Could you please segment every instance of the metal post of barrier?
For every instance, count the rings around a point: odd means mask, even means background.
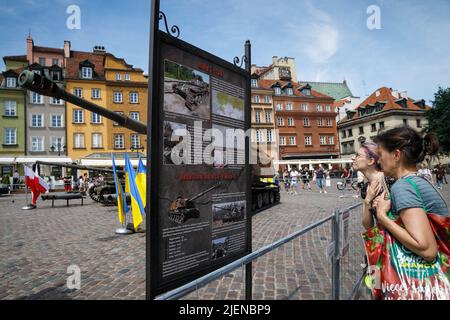
[[[332,300],[339,300],[340,290],[340,256],[339,233],[339,211],[335,209],[334,215],[332,219],[332,237],[334,244],[334,253],[332,257]]]

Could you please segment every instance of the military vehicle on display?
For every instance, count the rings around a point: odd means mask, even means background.
[[[123,127],[141,134],[147,134],[147,125],[141,122],[90,102],[72,94],[66,91],[56,83],[46,77],[28,70],[24,70],[19,76],[18,83],[22,88],[50,97],[61,99],[111,120]],[[253,213],[263,210],[279,202],[280,200],[280,190],[278,182],[271,176],[261,176],[259,169],[253,170],[258,165],[252,165],[252,209]],[[192,80],[191,82],[182,84],[174,84],[172,87],[175,93],[186,99],[186,107],[193,111],[202,101],[206,88],[201,85],[200,81]],[[183,221],[186,217],[195,215],[195,208],[190,208],[193,198],[186,201],[173,202],[174,205],[171,211],[173,219],[179,221]],[[104,186],[104,189],[98,186],[89,193],[94,201],[101,201],[100,192],[105,196],[108,189],[109,194],[115,195],[115,190],[109,186]],[[113,172],[110,168],[108,172]],[[164,146],[168,148],[171,146]]]
[[[202,81],[196,80],[192,80],[187,82],[185,81],[179,81],[173,84],[172,83],[172,87],[173,93],[177,94],[185,100],[185,106],[191,111],[195,111],[200,104],[204,103],[205,97],[209,94],[208,85]]]

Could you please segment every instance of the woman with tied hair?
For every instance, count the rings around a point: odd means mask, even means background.
[[[427,216],[427,212],[445,216],[449,216],[449,211],[445,202],[440,194],[429,181],[417,174],[417,164],[423,162],[426,156],[435,156],[439,149],[439,143],[437,138],[433,133],[428,133],[423,137],[415,130],[407,126],[403,126],[385,131],[377,136],[375,141],[378,145],[379,163],[385,175],[395,178],[396,182],[392,186],[389,200],[385,191],[374,200],[377,221],[382,226],[405,247],[430,263],[437,257],[438,248],[434,234]],[[387,214],[390,209],[394,218],[400,216],[404,227],[397,224]]]
[[[384,175],[381,171],[378,162],[379,158],[378,153],[378,145],[372,141],[368,140],[363,143],[356,154],[352,158],[353,161],[352,165],[353,169],[362,173],[368,182],[366,195],[363,204],[363,210],[362,223],[365,229],[367,230],[373,227],[375,223],[371,210],[373,201],[380,193],[384,185]]]

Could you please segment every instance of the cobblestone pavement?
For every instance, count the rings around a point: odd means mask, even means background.
[[[116,220],[116,207],[105,207],[86,199],[84,207],[75,200],[68,209],[64,201],[56,202],[57,207],[51,208],[51,202],[40,202],[37,210],[21,211],[26,199],[23,195],[0,196],[0,299],[145,299],[145,234],[141,233],[125,236],[115,236]],[[331,299],[330,264],[325,257],[325,250],[331,239],[329,222],[253,262],[253,299]],[[288,195],[282,192],[282,203],[259,213],[253,217],[253,250],[262,247],[329,215],[336,208],[344,208],[361,200],[352,197],[354,192],[340,192],[330,187],[329,194],[320,194],[316,191],[300,191],[299,195]],[[243,299],[242,268],[188,295],[185,299]],[[350,251],[342,263],[342,278],[348,289],[361,269],[359,264],[361,260],[359,211],[353,214],[350,225],[351,233]],[[81,268],[81,286],[79,290],[67,288],[66,283],[68,276],[67,267],[74,264]],[[448,186],[444,194],[450,204],[450,191]],[[343,291],[343,297],[349,293],[347,289]]]

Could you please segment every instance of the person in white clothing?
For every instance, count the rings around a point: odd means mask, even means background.
[[[297,190],[299,180],[299,176],[300,174],[295,166],[291,171],[290,175],[291,177],[291,192],[293,191],[297,196]]]

